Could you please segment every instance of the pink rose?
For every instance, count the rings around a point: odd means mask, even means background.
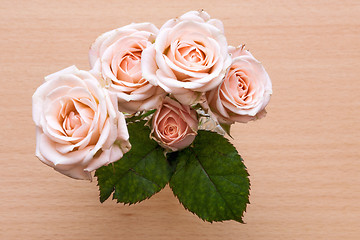
[[[125,120],[123,114],[117,111],[117,105],[116,96],[112,97],[105,89],[101,88],[96,78],[88,72],[78,70],[74,65],[56,73],[50,75],[45,78],[46,81],[37,89],[33,96],[33,119],[36,125],[36,156],[44,163],[52,167],[61,173],[73,178],[80,179],[91,179],[91,171],[120,159],[130,148],[129,137]]]
[[[228,53],[227,47],[228,47],[221,21],[213,19],[204,11],[191,11],[178,18],[172,19],[166,22],[161,28],[154,44],[143,51],[142,61],[143,77],[153,84],[162,87],[165,91],[174,95],[174,97],[182,103],[188,105],[193,103],[200,97],[202,92],[208,91],[218,86],[222,81],[227,69],[231,63],[231,58]]]
[[[245,123],[251,120],[258,119],[266,115],[265,108],[269,102],[272,91],[272,84],[270,79],[262,64],[253,57],[249,51],[245,50],[243,46],[237,48],[233,47],[229,47],[229,53],[232,55],[233,61],[226,75],[222,84],[217,88],[211,91],[206,94],[207,100],[210,108],[217,118],[220,123],[231,124],[235,122],[241,122]]]
[[[164,148],[169,149],[173,151],[177,151],[182,149],[188,146],[192,143],[195,138],[197,134],[198,124],[197,114],[195,110],[191,109],[188,105],[183,105],[176,101],[168,97],[166,97],[161,105],[154,114],[152,121],[152,130],[151,134],[156,141]]]
[[[154,86],[142,77],[141,62],[143,50],[152,45],[159,30],[152,23],[141,23],[139,24],[131,24],[105,33],[98,37],[91,47],[89,54],[90,64],[94,73],[99,73],[105,81],[106,87],[112,92],[116,93],[119,103],[119,110],[123,112],[134,113],[138,111],[149,110],[154,108],[161,102],[165,92],[159,87]]]

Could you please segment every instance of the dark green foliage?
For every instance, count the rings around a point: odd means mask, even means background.
[[[225,138],[217,133],[206,131],[199,131],[192,147],[187,148],[177,153],[177,166],[175,172],[170,181],[170,186],[175,194],[186,209],[194,213],[204,220],[211,222],[213,221],[234,220],[242,222],[242,217],[248,203],[250,184],[245,166],[241,158],[233,145]]]
[[[133,204],[148,198],[165,187],[171,177],[172,169],[168,163],[161,147],[153,140],[149,138],[150,130],[147,126],[144,126],[145,121],[140,121],[138,122],[129,124],[128,127],[130,138],[130,142],[132,146],[131,150],[127,153],[118,161],[111,165],[102,167],[97,170],[95,176],[97,177],[100,194],[100,201],[103,202],[114,192],[113,199],[117,199],[118,202]]]
[[[155,141],[149,138],[150,129],[144,125],[146,121],[136,119],[136,122],[129,123],[128,127],[132,149],[118,161],[111,165],[99,168],[96,172],[100,194],[100,201],[104,202],[113,192],[113,198],[120,202],[130,204],[136,203],[148,198],[162,189],[170,180],[170,185],[175,195],[184,207],[204,220],[211,222],[215,221],[234,220],[242,223],[242,217],[249,200],[250,184],[247,171],[242,159],[233,145],[225,137],[213,132],[200,130],[192,145],[178,152],[171,152],[164,156],[164,149]]]

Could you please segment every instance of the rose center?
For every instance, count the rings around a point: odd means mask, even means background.
[[[64,122],[64,130],[68,131],[71,130],[78,128],[81,124],[81,119],[78,113],[73,111],[71,111],[69,115],[65,117]]]
[[[244,101],[248,100],[249,96],[250,98],[249,93],[251,92],[251,88],[252,86],[247,75],[243,72],[241,71],[237,71],[235,75],[237,79],[237,88],[238,96]]]
[[[63,131],[66,136],[71,137],[77,136],[78,137],[83,136],[86,132],[94,116],[94,112],[86,105],[80,102],[76,99],[69,99],[63,106],[60,112],[59,117],[59,121],[61,122]]]
[[[196,49],[196,50],[194,49],[185,56],[183,57],[188,61],[194,63],[196,63],[202,61],[204,56],[203,56],[204,54]]]
[[[65,117],[63,123],[63,128],[67,135],[68,136],[72,136],[75,130],[76,131],[82,124],[82,120],[80,116],[77,112],[72,111],[66,116]]]
[[[117,60],[112,62],[116,63],[116,67],[114,63],[114,65],[112,69],[113,73],[118,80],[128,82],[134,83],[138,83],[142,79],[141,68],[141,55],[144,48],[146,47],[147,41],[139,41],[141,42],[132,43],[131,46],[123,46],[123,48],[128,48],[127,52],[121,53],[114,58]],[[115,81],[115,84],[121,84]]]
[[[178,127],[176,125],[170,124],[166,126],[164,131],[165,133],[165,135],[172,136],[176,135],[178,131]]]
[[[168,116],[159,123],[159,127],[161,132],[163,136],[169,140],[172,139],[176,138],[179,136],[179,132],[181,132],[181,123],[182,123],[181,119],[179,119],[175,120],[175,117],[174,117],[172,112],[171,111],[169,116]]]
[[[125,72],[129,73],[135,67],[140,64],[141,60],[141,52],[139,51],[135,52],[131,52],[126,54],[123,58],[121,62],[119,67]]]

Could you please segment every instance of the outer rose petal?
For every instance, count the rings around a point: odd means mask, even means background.
[[[193,141],[197,135],[198,125],[197,113],[187,105],[183,105],[176,101],[168,97],[166,97],[161,105],[154,114],[152,121],[152,127],[151,136],[163,147],[171,151],[177,151],[182,149],[190,145]]]
[[[266,112],[265,108],[269,102],[272,91],[272,86],[271,81],[266,71],[259,61],[254,58],[249,51],[244,50],[244,45],[237,48],[229,47],[229,52],[232,56],[233,60],[228,72],[227,73],[222,84],[215,89],[206,93],[207,102],[213,114],[216,118],[218,122],[226,124],[231,124],[235,122],[240,122],[245,123],[249,121],[259,119],[265,116]],[[247,92],[242,91],[240,96],[238,90],[233,88],[231,90],[228,86],[234,80],[234,76],[238,78],[239,84],[245,88]],[[242,99],[240,103],[234,99],[238,99]]]
[[[36,137],[36,156],[43,162],[61,173],[76,179],[91,179],[91,172],[101,166],[106,165],[117,160],[130,149],[129,137],[126,126],[124,115],[117,110],[117,103],[116,98],[112,97],[105,89],[101,88],[96,78],[91,74],[85,71],[81,71],[73,66],[59,72],[52,74],[45,78],[46,82],[37,89],[33,96],[33,118],[36,125],[37,132]],[[78,134],[77,138],[67,134]],[[74,130],[63,128],[77,128]]]
[[[174,94],[174,97],[180,102],[185,105],[190,105],[195,102],[201,97],[202,93],[198,92],[190,91],[190,90],[182,94]]]

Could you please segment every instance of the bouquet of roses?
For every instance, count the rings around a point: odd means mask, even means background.
[[[223,135],[230,134],[230,126],[236,122],[244,123],[263,117],[272,92],[271,80],[263,67],[244,46],[234,47],[228,46],[221,20],[213,19],[204,11],[191,11],[177,18],[169,20],[159,29],[151,23],[135,23],[104,33],[96,39],[89,50],[90,71],[79,70],[73,66],[45,77],[45,82],[38,88],[33,96],[33,118],[36,125],[36,156],[43,162],[61,173],[73,178],[92,180],[93,170],[98,182],[101,203],[111,196],[119,202],[126,204],[133,204],[149,198],[168,184],[179,201],[185,208],[207,221],[235,220],[241,222],[249,197],[250,184],[246,167],[236,149]]]

